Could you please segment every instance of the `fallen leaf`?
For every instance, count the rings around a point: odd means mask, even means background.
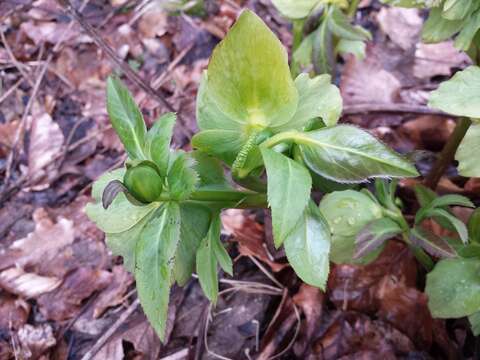
[[[35,298],[40,295],[54,290],[62,283],[62,279],[55,277],[51,277],[41,276],[34,273],[27,273],[22,268],[16,267],[12,267],[0,273],[0,287],[1,287],[14,294],[20,295],[26,298]]]
[[[4,292],[0,293],[0,333],[6,333],[11,329],[15,330],[20,328],[22,326],[27,322],[30,311],[30,305],[23,300],[15,297]]]
[[[423,21],[419,14],[418,9],[411,9],[396,7],[382,7],[377,15],[377,20],[380,26],[380,29],[388,36],[390,40],[404,50],[408,50],[414,47],[419,38],[422,27]]]
[[[101,292],[95,302],[95,304],[93,316],[96,318],[100,317],[107,308],[116,306],[121,304],[124,299],[125,294],[130,286],[133,282],[133,278],[131,274],[127,272],[123,266],[114,266],[112,270],[112,279],[108,286]]]
[[[56,345],[56,340],[54,336],[52,327],[48,324],[43,324],[35,326],[29,325],[31,324],[27,324],[18,330],[18,336],[23,354],[24,358],[31,359],[37,359],[49,349]]]
[[[415,56],[415,61],[413,67],[413,72],[416,77],[420,79],[429,79],[435,76],[450,76],[452,73],[452,69],[461,69],[471,63],[471,61],[467,55],[455,48],[452,40],[433,44],[418,43],[416,47]]]

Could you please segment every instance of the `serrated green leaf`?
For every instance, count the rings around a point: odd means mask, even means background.
[[[216,157],[220,159],[230,166],[233,164],[244,143],[246,142],[247,138],[244,134],[236,131],[224,130],[205,130],[196,134],[192,139],[192,146],[208,154]]]
[[[285,239],[284,245],[286,255],[291,265],[299,277],[307,284],[318,287],[325,291],[329,270],[330,234],[328,225],[316,205],[311,200],[309,204],[305,209],[294,229]]]
[[[106,210],[101,203],[101,197],[105,188],[110,181],[123,179],[124,169],[120,169],[113,172],[104,174],[101,178],[94,183],[92,191],[92,195],[98,202],[86,204],[85,211],[88,217],[104,232],[112,234],[125,232],[139,222],[152,211],[161,205],[156,202],[141,206],[135,206],[127,199],[124,193],[119,193]]]
[[[135,271],[135,249],[141,233],[143,229],[155,212],[156,211],[152,211],[131,228],[126,231],[119,233],[105,233],[105,241],[108,247],[114,256],[121,256],[123,259],[123,265],[125,269],[133,274]]]
[[[412,243],[424,249],[428,253],[436,257],[445,258],[452,258],[457,257],[457,253],[453,247],[443,238],[438,236],[431,232],[420,227],[414,227],[411,232],[411,237]]]
[[[142,231],[136,247],[136,254],[135,276],[138,295],[145,314],[161,340],[164,340],[167,317],[170,288],[172,280],[172,270],[174,266],[174,259],[180,236],[180,209],[177,203],[170,202],[165,204],[163,208],[158,210]]]
[[[302,166],[287,157],[272,150],[262,148],[261,150],[264,161],[268,179],[268,201],[272,211],[272,222],[275,246],[280,247],[284,240],[296,225],[304,210],[310,197],[312,183],[311,178],[307,170]]]
[[[419,175],[413,164],[383,144],[370,134],[353,126],[340,125],[335,127],[321,129],[305,133],[297,133],[292,139],[298,144],[305,162],[311,170],[325,177],[338,182],[353,183],[363,182],[372,177],[413,177]]]
[[[145,150],[147,157],[157,165],[159,173],[163,177],[167,176],[170,152],[170,144],[175,123],[176,117],[174,113],[168,113],[161,116],[149,130],[146,137],[146,141]]]
[[[272,2],[282,15],[289,18],[294,19],[301,19],[307,17],[316,5],[320,4],[320,0],[272,0]]]
[[[218,292],[218,284],[217,261],[215,253],[214,244],[220,237],[221,224],[220,217],[216,214],[212,219],[207,235],[202,241],[197,251],[196,258],[196,269],[201,287],[207,298],[214,303],[216,303]]]
[[[336,124],[341,115],[343,102],[339,90],[336,86],[331,84],[331,77],[328,75],[322,75],[310,78],[308,74],[303,73],[296,78],[295,82],[299,95],[299,103],[295,114],[292,119],[284,129],[299,129],[306,125],[309,120],[320,117],[327,126],[332,126]]]
[[[426,287],[425,291],[429,298],[428,306],[433,316],[437,318],[458,318],[471,315],[480,310],[480,261],[477,259],[448,259],[438,262],[433,271],[427,275]]]
[[[478,311],[468,317],[469,321],[471,325],[473,335],[476,336],[480,336],[480,311]]]
[[[333,37],[328,25],[328,15],[323,21],[318,28],[314,33],[312,41],[312,55],[314,68],[317,74],[332,74],[335,67],[336,59],[335,59],[333,43]]]
[[[320,210],[326,219],[333,235],[347,237],[356,236],[359,231],[369,223],[377,219],[382,218],[382,208],[368,196],[361,192],[352,190],[346,190],[344,191],[337,191],[324,196],[320,203]]]
[[[438,217],[442,218],[450,223],[455,229],[463,243],[466,244],[468,241],[468,231],[466,225],[460,220],[445,210],[438,208],[434,208],[426,212],[425,217]]]
[[[350,19],[337,7],[333,7],[333,8],[328,19],[328,25],[332,33],[336,35],[340,38],[349,40],[364,41],[371,40],[371,33],[359,26],[355,26],[350,23]]]
[[[231,187],[230,186],[225,178],[223,166],[220,161],[200,151],[194,151],[190,153],[192,157],[195,161],[194,169],[197,173],[199,177],[199,187],[203,189],[209,189],[213,190],[216,189],[223,190]]]
[[[208,82],[207,87],[210,97],[227,117],[241,122],[247,127],[256,127],[265,128],[271,126],[280,126],[288,122],[295,112],[298,101],[298,94],[290,74],[286,50],[275,35],[258,16],[249,10],[245,10],[220,44],[214,49],[208,68]]]
[[[465,19],[459,20],[451,20],[445,19],[442,15],[442,8],[433,8],[430,12],[427,20],[424,24],[422,31],[422,38],[424,42],[429,43],[435,43],[447,40],[460,31],[464,25]]]
[[[143,117],[134,100],[125,86],[121,83],[119,79],[115,77],[109,77],[107,81],[107,109],[112,125],[124,146],[128,155],[132,159],[146,159],[143,147],[145,142],[146,128]]]
[[[471,125],[461,143],[456,153],[455,158],[459,163],[458,168],[459,173],[463,176],[468,177],[480,177],[480,163],[477,158],[480,151],[480,123]],[[476,101],[474,98],[472,101]],[[479,91],[480,94],[480,88]],[[480,112],[480,106],[479,109]]]
[[[180,205],[181,222],[180,233],[180,240],[175,257],[174,278],[181,287],[186,284],[190,278],[195,268],[195,263],[196,253],[202,239],[204,239],[208,231],[211,218],[211,213],[209,209],[203,206],[192,203],[184,203]]]
[[[198,174],[196,172],[193,168],[194,164],[194,160],[189,156],[191,155],[181,152],[174,161],[168,173],[167,177],[169,194],[171,198],[178,201],[187,199],[194,190],[199,180]]]
[[[433,91],[430,95],[429,102],[430,107],[455,115],[476,118],[480,118],[480,67],[476,66],[471,66],[466,69],[457,73],[449,80],[442,83],[437,90]]]
[[[397,223],[389,218],[382,218],[373,221],[366,225],[356,236],[355,242],[356,244],[356,250],[354,255],[354,259],[358,259],[370,254],[384,244],[386,240],[387,240],[392,238],[403,232]]]
[[[477,208],[471,215],[467,224],[468,230],[470,237],[470,241],[473,242],[480,243],[480,208]]]

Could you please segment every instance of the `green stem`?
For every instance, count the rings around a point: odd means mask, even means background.
[[[435,190],[437,186],[440,179],[454,159],[457,150],[459,146],[471,124],[471,120],[468,118],[460,118],[457,122],[456,126],[453,132],[450,136],[445,146],[439,156],[436,162],[430,172],[425,179],[425,185],[433,190]]]
[[[352,0],[352,1],[349,7],[347,14],[350,18],[352,18],[354,17],[360,2],[360,0]]]
[[[293,24],[292,22],[293,28],[293,36],[292,53],[296,51],[300,45],[303,39],[303,30],[305,22],[304,18],[299,20],[293,20]]]
[[[237,191],[227,191],[205,190],[200,190],[192,193],[187,201],[215,203],[224,208],[267,208],[268,204],[266,195],[257,193]],[[158,201],[173,201],[167,194],[165,194],[159,198]]]
[[[294,140],[298,136],[299,132],[295,131],[291,130],[293,131],[288,131],[282,132],[270,138],[265,141],[260,145],[261,147],[270,148],[282,143]]]

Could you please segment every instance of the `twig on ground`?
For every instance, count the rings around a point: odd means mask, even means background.
[[[95,344],[80,360],[91,360],[101,349],[106,343],[114,334],[118,329],[127,319],[138,307],[140,303],[138,297],[121,315],[115,322],[98,340]]]
[[[3,30],[2,30],[0,26],[0,38],[3,44],[9,58],[14,67],[15,67],[26,81],[33,87],[34,85],[30,75],[26,73],[24,69],[25,65],[19,62],[16,58],[9,44],[8,43]]]
[[[24,78],[20,78],[17,82],[8,89],[0,98],[0,104],[8,98],[20,85],[24,80]]]

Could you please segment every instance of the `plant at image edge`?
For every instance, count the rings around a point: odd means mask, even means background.
[[[232,262],[220,239],[220,210],[228,208],[271,208],[274,238],[276,247],[284,246],[288,260],[300,278],[308,284],[324,289],[329,272],[330,228],[317,205],[310,199],[312,188],[343,188],[347,185],[363,182],[372,177],[418,177],[417,171],[411,163],[366,132],[354,126],[337,124],[343,106],[338,89],[331,84],[328,74],[311,79],[307,74],[300,74],[294,81],[291,77],[286,51],[280,42],[258,16],[245,10],[225,38],[216,48],[201,82],[197,99],[197,121],[201,131],[192,138],[193,152],[169,149],[175,118],[175,114],[165,114],[147,131],[142,115],[126,88],[115,78],[109,78],[107,86],[107,106],[110,119],[128,155],[125,167],[105,174],[93,184],[92,195],[95,202],[87,205],[86,213],[106,234],[106,242],[114,254],[123,257],[125,267],[135,275],[137,290],[144,312],[160,337],[164,338],[170,287],[175,282],[184,286],[195,269],[205,295],[214,303],[218,294],[217,265],[232,275]],[[263,183],[261,175],[266,171],[267,183]]]

